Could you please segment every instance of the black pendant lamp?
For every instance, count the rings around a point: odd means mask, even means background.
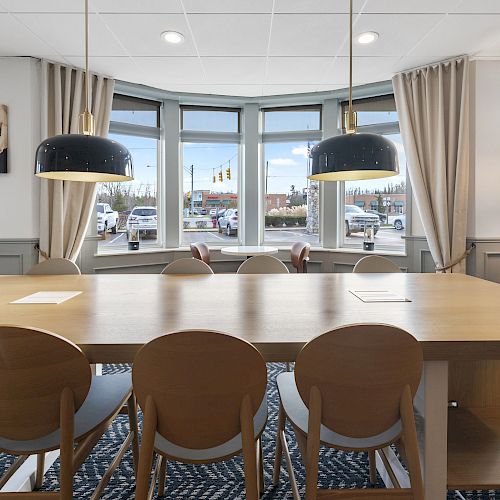
[[[328,181],[357,180],[363,180],[387,177],[399,174],[399,165],[397,149],[393,143],[381,135],[368,133],[356,133],[356,114],[352,108],[352,21],[353,1],[350,0],[350,60],[349,105],[346,120],[346,134],[332,137],[324,140],[315,145],[310,151],[311,163],[311,174],[307,177],[312,180]]]
[[[85,53],[86,61],[85,80],[86,102],[85,111],[80,115],[79,134],[67,134],[55,136],[45,140],[37,147],[35,162],[35,176],[51,179],[90,182],[113,182],[128,181],[133,179],[133,171],[132,158],[127,148],[115,141],[95,136],[95,127],[94,118],[90,111],[90,97],[88,51],[88,0],[85,0]]]

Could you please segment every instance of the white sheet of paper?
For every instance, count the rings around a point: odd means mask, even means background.
[[[364,302],[410,302],[410,300],[403,296],[397,294],[389,290],[349,290],[351,293]]]
[[[59,304],[68,300],[82,293],[81,291],[40,291],[30,295],[14,301],[10,304]]]

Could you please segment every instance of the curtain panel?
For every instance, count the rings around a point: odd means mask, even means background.
[[[91,183],[41,179],[40,214],[40,261],[49,258],[65,258],[75,261],[79,255],[95,205],[96,191],[96,183]],[[45,61],[42,61],[42,122],[41,133],[44,138],[62,134],[77,134],[79,117],[85,107],[84,71]],[[96,135],[104,138],[108,134],[114,87],[114,80],[98,75],[92,75],[90,79],[91,95],[91,111],[95,117]]]
[[[393,82],[396,104],[412,189],[432,256],[436,265],[436,271],[465,273],[467,215],[469,172],[469,60],[464,57],[394,75]]]

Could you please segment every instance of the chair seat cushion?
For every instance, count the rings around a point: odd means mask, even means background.
[[[208,449],[190,449],[179,446],[169,441],[157,432],[155,439],[155,450],[177,460],[182,461],[194,462],[199,461],[215,461],[238,454],[242,448],[242,442],[241,433],[222,444]],[[267,421],[267,401],[265,396],[253,420],[254,426],[254,434],[256,439],[262,433]]]
[[[93,377],[90,389],[84,402],[75,415],[74,430],[75,441],[79,441],[102,423],[109,419],[113,414],[117,412],[128,398],[132,390],[132,384],[131,373],[118,374]],[[36,439],[21,441],[7,439],[0,437],[0,449],[17,453],[34,453],[39,450],[47,451],[59,448],[60,438],[60,431],[59,429],[47,435]]]
[[[309,410],[304,403],[298,391],[295,381],[294,372],[286,372],[278,375],[277,380],[278,389],[282,405],[288,418],[293,425],[307,435]],[[351,450],[373,448],[378,448],[396,440],[402,431],[402,425],[400,420],[387,430],[380,434],[364,438],[355,438],[342,435],[337,433],[321,424],[320,433],[320,440],[325,444],[332,447],[345,448]]]

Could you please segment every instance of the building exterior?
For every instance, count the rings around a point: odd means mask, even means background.
[[[393,193],[389,194],[373,194],[345,194],[345,203],[348,205],[354,205],[358,206],[364,210],[370,209],[379,211],[390,215],[406,213],[406,194],[402,193],[398,194]]]
[[[282,193],[280,194],[267,194],[266,197],[266,212],[267,212],[273,209],[279,209],[279,208],[287,206],[287,195]]]

